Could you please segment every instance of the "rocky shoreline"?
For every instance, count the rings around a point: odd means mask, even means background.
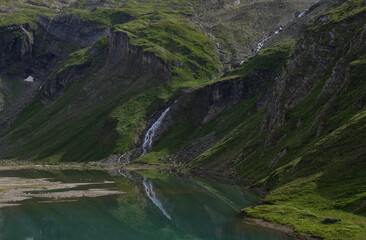
[[[245,223],[251,224],[259,226],[266,228],[268,228],[282,232],[293,238],[300,240],[326,240],[323,238],[321,238],[313,236],[305,236],[300,234],[293,229],[289,227],[282,225],[269,222],[259,218],[253,218],[249,216],[244,212],[242,211],[240,215]]]

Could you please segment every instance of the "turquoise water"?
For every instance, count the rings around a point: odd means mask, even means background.
[[[279,240],[290,239],[281,233],[243,223],[237,213],[238,209],[258,203],[258,197],[245,189],[241,184],[210,178],[176,176],[156,171],[124,172],[113,171],[109,172],[97,171],[45,171],[23,170],[21,171],[12,171],[0,172],[0,177],[9,176],[20,176],[30,178],[51,178],[55,181],[70,182],[85,182],[114,181],[115,183],[91,186],[101,188],[116,189],[126,192],[125,194],[90,198],[75,199],[71,202],[57,202],[53,201],[45,203],[39,199],[25,200],[20,206],[0,208],[0,239],[124,239],[128,240],[147,239],[181,239],[234,240],[238,239],[257,240]],[[90,186],[82,186],[77,189],[89,188]]]

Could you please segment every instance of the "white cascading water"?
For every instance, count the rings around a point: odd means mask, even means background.
[[[308,10],[304,10],[304,11],[300,13],[297,17],[297,18],[301,18],[302,17],[306,15],[304,14],[306,14]]]
[[[126,152],[124,153],[118,157],[118,158],[117,162],[120,163],[122,158],[128,153]]]
[[[147,132],[144,138],[144,141],[142,145],[142,149],[143,151],[141,155],[139,156],[142,156],[146,154],[151,150],[153,141],[153,138],[155,134],[157,129],[159,129],[160,126],[167,113],[169,112],[170,108],[169,106],[161,115],[158,119],[150,128]]]
[[[256,49],[253,50],[253,53],[257,53],[258,52],[263,48],[264,44],[274,36],[278,34],[284,29],[285,25],[283,26],[281,26],[275,31],[270,35],[265,38],[260,42],[257,45]],[[287,22],[286,26],[288,24]]]
[[[260,51],[263,47],[265,43],[273,37],[278,34],[285,29],[288,25],[288,24],[292,22],[294,20],[292,20],[281,26],[275,31],[271,34],[258,43],[256,49],[253,50],[253,53],[256,53]],[[300,18],[306,15],[308,9],[305,10],[299,14],[296,18]],[[241,64],[245,61],[241,61],[241,63],[239,64]]]
[[[157,198],[155,193],[153,189],[152,181],[147,179],[147,177],[143,176],[143,182],[142,182],[146,193],[149,198],[160,210],[170,221],[171,219],[171,218],[169,214],[167,213],[159,199]]]

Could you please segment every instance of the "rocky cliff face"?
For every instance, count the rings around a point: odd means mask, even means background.
[[[239,77],[228,80],[217,82],[184,94],[178,98],[175,102],[171,103],[169,112],[153,139],[155,143],[169,135],[169,131],[179,128],[187,122],[190,122],[192,128],[199,128],[213,121],[218,121],[216,118],[222,113],[230,110],[241,101],[245,101],[251,98],[255,98],[254,108],[259,111],[267,106],[268,102],[271,98],[270,93],[271,86],[276,75],[271,71],[258,69],[243,77]],[[187,164],[199,156],[214,145],[220,139],[214,134],[215,128],[209,133],[190,142],[187,147],[181,149],[170,156],[166,161],[176,164]],[[189,132],[185,132],[189,136]]]
[[[258,154],[266,154],[267,149],[278,146],[286,140],[287,133],[281,129],[293,124],[290,111],[314,94],[314,99],[324,105],[311,128],[316,130],[318,137],[330,130],[325,121],[334,107],[333,103],[346,92],[351,82],[345,81],[351,73],[351,62],[359,58],[363,47],[363,30],[358,30],[363,23],[362,16],[358,13],[353,17],[326,15],[316,18],[316,24],[304,32],[297,44],[294,53],[287,63],[285,69],[280,69],[288,58],[275,55],[265,60],[252,61],[251,65],[240,64],[235,76],[231,72],[224,74],[223,78],[203,87],[197,84],[193,89],[183,89],[191,84],[174,81],[179,73],[186,74],[189,66],[180,62],[194,55],[194,61],[189,60],[192,66],[201,66],[200,62],[210,61],[193,54],[202,50],[209,51],[194,44],[190,45],[185,42],[184,36],[164,42],[164,48],[161,52],[164,60],[180,63],[168,65],[163,59],[152,53],[154,47],[158,48],[159,41],[165,41],[168,36],[162,35],[155,36],[145,42],[137,41],[141,46],[134,45],[136,38],[144,38],[128,31],[131,25],[111,29],[90,20],[70,14],[62,13],[51,18],[43,16],[39,18],[37,31],[28,24],[8,26],[2,29],[7,33],[0,38],[1,64],[5,66],[10,63],[7,58],[22,65],[21,72],[12,75],[23,79],[32,74],[35,82],[27,100],[22,99],[6,122],[9,127],[21,110],[40,92],[41,101],[47,108],[66,94],[65,104],[67,111],[76,115],[77,109],[91,109],[100,105],[108,106],[105,117],[115,108],[129,102],[129,106],[121,112],[128,112],[134,119],[132,124],[122,116],[113,116],[128,125],[134,127],[134,144],[137,149],[147,129],[167,106],[171,104],[171,109],[161,129],[154,138],[157,143],[170,133],[175,126],[179,126],[189,120],[192,128],[206,126],[215,121],[225,121],[223,116],[241,103],[247,101],[242,118],[263,113],[265,118],[255,117],[256,124],[260,122],[260,131],[255,137],[255,143],[244,140],[245,144],[237,148],[231,157],[239,164],[243,161],[250,161],[248,156],[254,151]],[[277,14],[285,4],[281,1],[269,5],[262,3],[249,3],[237,1],[219,1],[215,3],[204,1],[197,6],[193,21],[200,21],[204,23],[201,27],[214,37],[218,37],[217,27],[216,20],[239,23],[252,19],[254,27],[263,24],[257,18],[239,18],[244,9],[252,14],[259,9],[267,9],[260,14],[265,14],[271,6],[277,8],[270,14]],[[200,155],[222,139],[225,131],[221,130],[222,135],[208,133],[193,139],[190,146],[196,146],[193,154],[180,155],[184,162],[188,162]],[[299,7],[312,5],[299,0],[300,6],[290,5],[278,19],[273,16],[262,16],[267,21],[274,21],[281,25],[297,16]],[[281,163],[281,159],[291,153],[291,149],[283,145],[270,156],[272,163],[265,163],[272,168]],[[116,18],[118,23],[128,23],[135,20],[139,13],[130,14],[120,10],[111,12],[111,21]],[[267,24],[259,32],[247,33],[259,39],[273,29],[273,24]],[[169,43],[175,48],[184,49],[188,55],[184,56],[171,54]],[[158,31],[171,30],[171,21],[157,23]],[[104,127],[113,122],[108,131],[114,127],[115,121],[99,118],[97,123]],[[156,84],[163,84],[159,88],[163,93],[159,96],[147,93],[150,89],[155,89]],[[300,129],[306,118],[301,116],[296,118],[296,126]],[[209,15],[199,16],[198,11],[206,7]],[[362,100],[352,103],[357,109],[363,106]],[[257,148],[262,140],[265,147],[259,151]],[[229,45],[223,46],[225,51],[229,50]],[[251,48],[251,43],[246,43],[245,47]],[[184,152],[189,152],[189,147],[185,146]],[[264,51],[263,56],[273,54]],[[176,102],[169,98],[175,95]],[[204,47],[210,46],[210,42],[206,42]],[[182,86],[178,92],[176,85]],[[154,34],[154,32],[147,32],[143,34]],[[228,131],[234,129],[227,127]],[[351,55],[357,52],[357,56]]]
[[[8,130],[21,110],[31,101],[37,92],[42,80],[34,75],[33,82],[31,83],[25,83],[23,80],[33,74],[38,65],[35,55],[35,42],[36,42],[34,29],[28,24],[24,24],[22,25],[14,25],[0,28],[0,76],[4,78],[1,91],[4,96],[3,108],[0,112],[0,134]],[[16,76],[17,80],[5,81],[5,79],[12,79]],[[17,87],[17,93],[14,93],[14,88]],[[39,76],[43,76],[41,73]]]
[[[232,72],[242,74],[251,73],[243,77],[227,78],[184,95],[171,108],[171,120],[165,124],[170,127],[156,143],[156,149],[171,149],[170,161],[182,163],[192,162],[187,166],[196,169],[225,172],[235,172],[244,176],[263,176],[300,156],[305,151],[311,149],[315,143],[339,127],[365,107],[365,95],[362,71],[365,54],[365,11],[350,11],[354,9],[363,9],[365,3],[357,0],[357,4],[346,3],[339,8],[319,16],[314,24],[305,31],[297,42],[291,57],[281,56],[273,51],[258,53],[265,58],[250,59],[242,66],[246,71]],[[272,66],[285,57],[285,67],[277,66],[277,70],[267,71],[252,69],[252,63],[258,67]],[[170,147],[168,143],[168,138],[172,145],[180,143],[184,148]],[[180,132],[174,128],[185,128],[185,133]],[[187,140],[177,141],[182,135]],[[233,123],[229,126],[225,125],[228,121]]]
[[[240,101],[261,93],[259,89],[268,87],[268,86],[274,78],[273,72],[262,70],[257,70],[252,72],[247,76],[243,78],[237,78],[219,82],[205,87],[194,92],[189,96],[190,100],[190,104],[185,103],[187,111],[192,111],[200,116],[199,123],[205,123],[210,121],[222,112],[231,108]],[[268,100],[264,94],[262,97],[258,99],[258,109],[265,107]]]
[[[52,19],[45,17],[40,17],[38,29],[34,31],[30,25],[11,26],[3,28],[4,34],[0,37],[1,47],[1,63],[7,66],[18,64],[23,67],[13,74],[5,68],[2,76],[6,76],[10,79],[2,83],[1,91],[5,94],[5,106],[1,114],[2,135],[8,131],[18,115],[26,107],[31,109],[40,101],[45,108],[40,111],[53,111],[53,115],[58,115],[60,119],[66,119],[63,123],[59,124],[60,134],[70,134],[77,138],[78,134],[67,129],[85,121],[83,127],[94,123],[96,109],[103,108],[106,113],[97,123],[98,127],[93,127],[93,134],[107,136],[110,140],[94,137],[93,141],[102,141],[100,152],[104,152],[107,144],[110,152],[114,144],[112,140],[115,136],[115,121],[110,120],[108,116],[120,102],[131,91],[139,92],[147,85],[157,83],[166,83],[170,81],[171,75],[170,70],[164,62],[152,53],[130,43],[130,39],[126,33],[107,29],[98,30],[95,24],[70,15],[57,15]],[[49,121],[39,119],[40,115],[27,116],[34,119],[34,124],[42,128],[42,121]],[[22,89],[16,92],[6,86],[16,82],[22,85]],[[75,117],[66,116],[56,108],[64,104],[67,106],[60,107]],[[125,14],[119,14],[119,19],[129,21],[133,19]],[[145,83],[131,87],[141,76]],[[35,82],[27,83],[22,80],[31,75]],[[5,155],[12,151],[10,147],[3,150],[0,154]],[[47,137],[45,133],[39,140],[43,142],[42,138]],[[8,144],[6,139],[1,144]],[[67,91],[71,89],[79,89],[75,91]],[[33,105],[28,106],[32,101]],[[58,151],[56,147],[53,151]],[[79,116],[83,116],[81,120]]]
[[[132,69],[139,69],[138,75],[142,72],[147,72],[153,74],[161,74],[162,78],[168,79],[171,74],[165,62],[152,53],[145,51],[142,47],[131,45],[129,36],[123,32],[116,31],[111,35],[110,40],[110,49],[107,61],[106,60],[105,71],[119,73],[129,72],[133,74]]]
[[[350,63],[363,56],[365,47],[365,15],[361,13],[353,17],[346,18],[336,22],[330,19],[337,17],[330,13],[319,17],[316,21],[316,25],[305,32],[298,42],[293,55],[289,61],[287,67],[282,73],[276,84],[272,100],[265,118],[262,124],[262,128],[271,131],[265,144],[268,146],[276,144],[273,133],[286,123],[286,111],[294,107],[306,98],[315,88],[319,88],[316,99],[326,99],[327,102],[321,112],[313,126],[318,129],[318,136],[322,135],[324,118],[329,117],[327,113],[335,101],[341,100],[342,95],[346,94],[351,83],[350,74]]]
[[[94,33],[96,29],[92,24],[81,20],[75,17],[65,16],[56,17],[52,23],[45,17],[40,18],[38,24],[24,24],[7,26],[0,29],[1,33],[0,42],[0,75],[8,80],[3,83],[3,90],[5,97],[4,110],[0,112],[1,120],[1,134],[10,129],[11,124],[14,122],[17,116],[34,98],[39,92],[43,85],[50,86],[49,76],[58,66],[59,62],[64,61],[70,52],[72,47],[65,49],[65,44],[72,45],[74,40],[80,46],[94,42],[103,35],[108,34],[108,30]],[[26,83],[22,81],[30,76],[33,78],[33,82]],[[56,80],[56,88],[60,89],[62,85],[58,84]],[[79,35],[74,33],[74,31],[82,31]],[[18,86],[18,90],[10,89],[15,86]],[[54,24],[51,31],[50,25]],[[62,81],[66,82],[64,78]]]
[[[0,42],[0,64],[4,67],[8,67],[13,64],[20,62],[29,64],[33,58],[34,31],[28,23],[23,25],[14,25],[0,28],[1,35]]]
[[[38,21],[47,33],[55,37],[60,41],[73,42],[80,46],[82,48],[86,47],[94,43],[102,37],[109,35],[110,31],[110,28],[102,29],[98,29],[95,23],[90,21],[86,21],[78,17],[74,16],[70,14],[58,14],[51,18],[41,16]],[[127,22],[130,19],[126,19]]]

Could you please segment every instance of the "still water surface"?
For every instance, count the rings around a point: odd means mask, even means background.
[[[131,240],[160,239],[225,240],[284,240],[289,238],[278,232],[250,225],[243,223],[236,213],[239,209],[256,204],[259,200],[256,195],[244,189],[243,185],[231,182],[226,182],[220,179],[178,176],[152,171],[127,172],[119,170],[106,172],[90,170],[86,171],[67,170],[59,171],[21,170],[17,171],[0,171],[0,177],[48,178],[54,181],[92,183],[104,181],[110,181],[104,184],[78,186],[77,189],[98,188],[121,190],[125,194],[105,196],[94,198],[79,198],[74,201],[47,201],[39,198],[22,201],[21,206],[0,208],[0,239],[11,239],[32,240],[43,239],[122,239]]]

